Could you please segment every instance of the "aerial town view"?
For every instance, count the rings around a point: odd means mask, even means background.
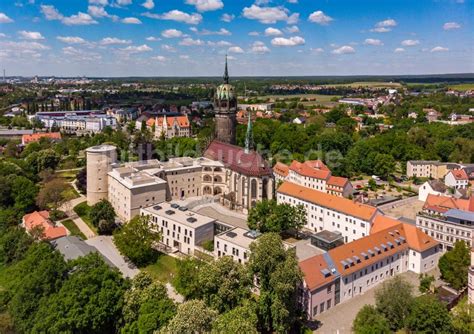
[[[0,334],[277,334],[416,334],[474,334],[474,2],[470,0],[358,0],[4,0],[0,2]]]

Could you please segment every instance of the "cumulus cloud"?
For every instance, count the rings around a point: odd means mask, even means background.
[[[281,37],[273,38],[271,42],[272,45],[277,46],[293,46],[304,45],[305,43],[305,39],[299,36],[294,36],[296,37],[285,38]]]
[[[420,44],[419,40],[413,40],[409,39],[407,40],[403,40],[401,43],[402,46],[415,46]]]
[[[178,38],[182,36],[183,35],[182,31],[175,29],[168,29],[163,31],[162,30],[161,36],[167,38]]]
[[[282,31],[276,28],[271,27],[267,27],[264,32],[265,36],[279,36],[283,35]]]
[[[70,36],[57,36],[56,39],[64,43],[71,44],[80,44],[87,43],[85,42],[87,41],[80,37]]]
[[[324,49],[322,48],[311,48],[310,51],[314,53],[319,54],[324,52]]]
[[[44,38],[40,32],[26,31],[22,30],[24,31],[18,31],[18,33],[21,39],[32,40],[43,40]]]
[[[108,17],[109,15],[104,8],[99,6],[91,5],[92,6],[88,6],[88,13],[93,17],[99,18],[104,17]]]
[[[381,40],[377,39],[368,38],[366,39],[365,39],[364,43],[365,45],[378,46],[383,46],[384,44]]]
[[[166,44],[162,44],[164,45],[161,45],[161,49],[166,51],[169,52],[176,52],[176,48],[175,48],[172,46]]]
[[[376,23],[374,28],[369,31],[374,32],[382,33],[389,32],[391,31],[393,27],[397,26],[398,23],[393,19],[385,19],[387,20],[380,21]]]
[[[155,5],[153,0],[146,0],[143,4],[142,2],[142,6],[149,10],[153,9]]]
[[[102,56],[99,54],[94,52],[86,51],[70,46],[62,48],[63,53],[71,58],[74,58],[74,60],[79,61],[97,61],[101,60]]]
[[[294,25],[292,26],[290,26],[286,28],[285,27],[285,31],[288,33],[297,33],[301,31],[299,30],[298,26]]]
[[[333,50],[332,53],[335,54],[350,54],[355,53],[355,49],[351,46],[347,45],[343,45],[345,46],[342,46]]]
[[[308,21],[322,25],[328,25],[332,20],[333,22],[333,18],[323,13],[325,12],[318,10],[309,15]]]
[[[107,6],[108,4],[108,0],[89,0],[88,3],[94,5]]]
[[[228,49],[228,53],[244,53],[244,51],[241,47],[237,46],[233,46]]]
[[[449,49],[441,46],[437,46],[433,48],[429,51],[432,52],[445,52],[449,51]]]
[[[459,23],[455,22],[448,22],[444,24],[443,27],[444,30],[449,30],[460,29],[461,27],[461,25]]]
[[[215,31],[204,29],[200,30],[194,27],[190,28],[190,30],[200,35],[215,35],[230,36],[231,34],[232,33],[228,30],[224,28],[218,29],[220,30]]]
[[[152,60],[157,60],[155,61],[163,62],[168,60],[169,59],[163,56],[159,55],[157,56],[151,57]]]
[[[259,32],[255,31],[252,31],[247,34],[250,36],[259,36],[260,35]]]
[[[233,19],[234,21],[235,15],[233,14],[224,13],[220,18],[221,21],[226,22],[231,22]]]
[[[255,41],[252,45],[250,51],[251,52],[257,54],[262,54],[269,53],[270,51],[270,50],[263,42],[259,41]]]
[[[152,41],[154,42],[156,41],[160,41],[161,39],[162,38],[158,38],[153,36],[148,36],[150,37],[146,37],[147,42],[148,41]]]
[[[290,24],[296,23],[298,21],[299,15],[297,12],[289,16],[288,13],[289,12],[286,8],[282,7],[260,7],[254,4],[249,7],[244,7],[242,14],[245,18],[250,19],[257,20],[262,23],[267,24],[273,24],[279,21],[286,21]]]
[[[228,47],[232,45],[233,44],[227,41],[222,40],[217,42],[211,41],[207,41],[207,45],[212,46],[224,47]]]
[[[397,48],[393,51],[396,53],[400,53],[405,52],[405,49],[403,48]]]
[[[132,17],[129,17],[122,19],[121,22],[127,24],[142,24],[142,23],[138,18]]]
[[[129,40],[126,40],[113,37],[105,37],[107,38],[103,38],[99,43],[102,45],[114,45],[129,44],[133,41]]]
[[[116,0],[117,5],[122,6],[127,6],[131,4],[132,4],[132,0]]]
[[[194,5],[199,12],[212,11],[220,9],[224,7],[222,0],[186,0],[186,4],[193,5]]]
[[[157,14],[153,14],[148,12],[141,15],[151,18],[167,20],[171,20],[188,24],[199,24],[202,20],[202,15],[198,13],[189,14],[181,11],[179,10],[172,10],[161,15]]]
[[[0,23],[11,23],[15,21],[9,17],[4,13],[0,12]]]
[[[128,53],[138,53],[149,52],[153,50],[152,48],[145,44],[137,46],[129,46],[125,48],[119,49],[121,50]]]
[[[187,46],[200,46],[205,44],[204,41],[203,41],[199,39],[194,39],[187,37],[189,38],[185,38],[179,42],[180,45]]]
[[[67,17],[61,14],[54,6],[50,5],[41,5],[41,11],[47,20],[57,20],[61,21],[64,25],[86,25],[97,24],[98,22],[93,19],[91,15],[85,13],[79,12],[77,14]]]

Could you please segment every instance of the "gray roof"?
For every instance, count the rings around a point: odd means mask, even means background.
[[[454,218],[462,220],[474,222],[474,212],[467,211],[456,209],[450,209],[444,214],[445,216]]]
[[[65,236],[51,241],[51,244],[64,256],[65,260],[72,260],[89,254],[93,252],[97,252],[97,249],[94,247],[89,245],[79,238],[75,236]]]
[[[447,191],[448,189],[448,187],[442,182],[438,180],[432,180],[428,181],[432,189],[438,192],[443,193]]]

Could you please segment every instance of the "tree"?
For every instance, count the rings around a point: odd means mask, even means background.
[[[376,306],[377,311],[384,315],[390,326],[391,330],[395,331],[404,327],[405,320],[410,313],[413,302],[412,287],[409,283],[404,280],[399,276],[396,277],[388,281],[384,282],[381,288],[375,292]]]
[[[24,230],[24,229],[16,226],[12,226],[3,231],[0,235],[0,262],[6,265],[17,262],[23,259],[28,249],[33,242],[33,240]]]
[[[92,206],[89,215],[91,222],[94,226],[98,227],[99,234],[106,234],[110,235],[113,231],[115,226],[115,220],[116,214],[114,209],[108,200],[103,199]]]
[[[28,163],[31,167],[34,172],[38,173],[46,169],[50,169],[55,170],[60,161],[60,157],[54,150],[50,149],[46,149],[38,152],[34,152],[29,155],[26,159]]]
[[[198,278],[201,267],[206,265],[203,261],[197,259],[191,258],[185,258],[177,261],[177,274],[173,281],[174,286],[178,292],[188,299],[198,298],[199,292],[200,287],[199,286]]]
[[[374,333],[387,334],[391,333],[390,327],[387,320],[385,318],[374,306],[370,305],[364,305],[358,312],[356,317],[353,322],[353,330],[355,334],[370,334]]]
[[[140,267],[156,261],[157,257],[159,253],[153,248],[154,243],[160,241],[160,233],[152,230],[149,225],[149,216],[136,216],[136,217],[114,232],[114,240],[119,251],[136,265]]]
[[[40,302],[40,306],[36,315],[35,324],[32,328],[32,332],[50,332],[54,333],[63,332],[88,333],[115,333],[120,319],[123,302],[123,296],[126,288],[126,284],[118,270],[110,268],[96,252],[72,261],[69,265],[69,276],[58,291]]]
[[[238,306],[229,311],[218,316],[212,327],[212,334],[231,333],[236,333],[257,334],[257,323],[256,306],[253,302],[247,301],[244,305]]]
[[[386,154],[377,154],[375,157],[374,174],[375,174],[384,178],[385,179],[392,173],[394,172],[395,166],[395,161],[393,157],[393,156]]]
[[[30,180],[23,176],[15,176],[11,179],[10,188],[11,193],[10,196],[14,201],[14,208],[23,212],[33,210],[35,206],[35,199],[38,192],[38,187]]]
[[[160,333],[165,334],[199,333],[206,333],[211,331],[213,323],[217,316],[217,312],[214,310],[206,306],[204,302],[200,300],[191,300],[183,303],[178,306],[176,315],[174,317],[165,328],[160,331]]]
[[[87,188],[87,170],[88,169],[84,168],[80,170],[76,176],[76,186],[78,189],[82,194],[86,194]]]
[[[412,306],[410,315],[406,318],[406,326],[410,331],[418,333],[452,333],[453,329],[450,316],[446,306],[437,300],[435,296],[431,295],[423,295],[416,298]]]
[[[456,333],[463,334],[470,334],[474,333],[474,304],[469,304],[465,298],[451,311],[452,324]]]
[[[440,259],[438,263],[439,268],[441,273],[441,278],[451,285],[455,289],[459,290],[466,286],[467,284],[468,275],[467,275],[470,262],[470,252],[468,247],[464,241],[458,241],[454,243],[454,248],[451,250],[446,252]]]
[[[305,209],[301,205],[297,206],[292,206],[288,204],[279,204],[274,200],[265,201],[257,202],[256,206],[251,209],[248,216],[248,226],[252,229],[256,229],[263,233],[268,232],[275,232],[280,233],[291,229],[300,230],[307,222],[306,213]]]
[[[419,291],[422,293],[425,293],[431,291],[431,287],[435,280],[434,276],[425,274],[420,274],[419,279],[420,283],[419,287]]]
[[[44,209],[52,208],[52,210],[56,210],[66,201],[65,192],[68,188],[68,186],[64,180],[57,178],[45,183],[38,193],[37,202],[38,206]]]
[[[230,257],[221,257],[215,261],[201,267],[199,271],[198,281],[199,297],[205,301],[207,305],[221,313],[232,310],[251,294],[252,280],[248,273],[242,265],[236,262]]]

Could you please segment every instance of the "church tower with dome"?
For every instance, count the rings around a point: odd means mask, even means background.
[[[223,143],[234,144],[236,143],[236,123],[237,99],[234,87],[229,84],[229,80],[227,60],[227,56],[226,55],[224,78],[224,83],[218,86],[216,92],[214,101],[215,115],[215,139]]]

